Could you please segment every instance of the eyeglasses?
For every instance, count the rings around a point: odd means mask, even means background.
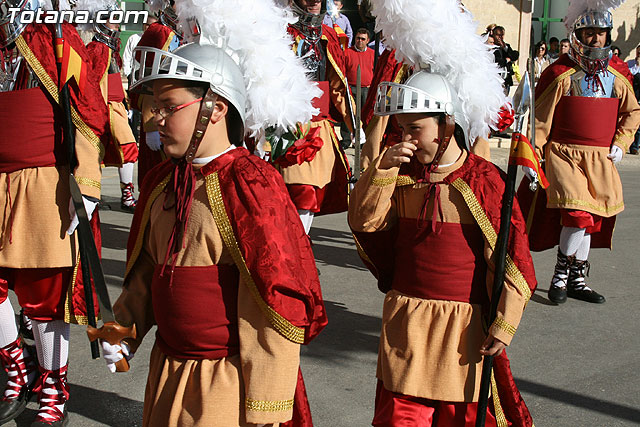
[[[155,107],[150,110],[154,117],[160,115],[164,119],[166,119],[172,115],[176,112],[193,104],[202,100],[204,98],[202,97],[199,98],[184,104],[177,106],[157,108]]]

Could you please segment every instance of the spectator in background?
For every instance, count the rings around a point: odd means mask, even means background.
[[[349,40],[347,45],[351,46],[353,39],[353,30],[348,17],[339,12],[343,7],[343,0],[334,0],[333,2],[338,12],[338,16],[333,16],[328,13],[325,15],[323,23],[324,24],[332,28],[334,23],[340,27],[344,31],[347,36]]]
[[[560,46],[559,55],[568,54],[570,49],[570,42],[569,40],[565,38],[560,41]]]
[[[617,57],[620,58],[621,49],[620,48],[616,46],[612,46],[611,49],[612,55]]]
[[[345,51],[345,60],[346,76],[355,100],[356,96],[357,69],[360,65],[361,73],[361,95],[360,102],[362,107],[367,97],[369,88],[373,79],[374,59],[375,55],[374,50],[367,46],[370,39],[368,30],[364,28],[359,28],[355,35],[355,42],[353,46]],[[343,148],[346,148],[351,145],[351,138],[350,133],[344,122],[341,126],[341,132]]]
[[[535,83],[537,83],[542,73],[546,67],[550,64],[550,60],[547,54],[547,50],[545,41],[539,41],[535,46],[534,53],[535,51],[534,64],[534,77]]]
[[[504,70],[504,83],[505,93],[508,94],[510,88],[513,84],[513,76],[514,72],[512,63],[519,59],[519,52],[511,48],[511,46],[504,41],[505,31],[504,27],[500,26],[496,26],[492,31],[492,35],[494,39],[494,45],[498,46],[494,51],[495,62],[497,63],[500,68]]]
[[[638,100],[640,100],[640,45],[638,45],[636,49],[636,55],[634,59],[628,61],[627,64],[630,70],[633,75],[633,86],[635,95]],[[634,141],[630,147],[630,154],[638,155],[640,148],[640,130],[639,128],[635,135]]]
[[[560,54],[559,51],[559,42],[558,38],[554,37],[550,37],[547,55],[549,59],[550,60],[554,60],[558,58]]]

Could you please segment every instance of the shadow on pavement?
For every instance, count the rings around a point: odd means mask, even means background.
[[[120,250],[125,250],[129,234],[129,228],[104,222],[101,223],[102,246],[105,248]]]
[[[531,301],[533,301],[540,304],[550,306],[556,306],[559,305],[549,300],[541,295],[539,294],[548,292],[548,290],[541,289],[537,289],[535,293],[531,296]]]
[[[594,398],[586,395],[564,390],[554,387],[525,380],[519,379],[515,379],[520,391],[531,393],[554,401],[563,403],[588,410],[597,412],[620,419],[636,422],[640,419],[640,410],[636,408]]]
[[[312,249],[317,260],[329,265],[347,268],[351,268],[363,271],[367,270],[358,255],[351,233],[321,228],[312,228],[310,233],[313,244]],[[349,245],[349,249],[335,245]]]
[[[107,284],[111,286],[114,279],[115,279],[117,285],[122,286],[122,279],[124,276],[126,268],[126,264],[125,261],[102,258],[101,263],[102,263],[103,271],[107,279]]]
[[[351,312],[341,303],[325,300],[325,305],[329,322],[324,331],[310,343],[306,356],[324,360],[340,361],[346,353],[355,353],[366,352],[377,353],[381,321],[380,317]]]

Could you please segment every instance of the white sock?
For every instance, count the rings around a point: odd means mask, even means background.
[[[119,174],[120,182],[124,184],[128,184],[133,182],[134,164],[135,163],[126,163],[123,165],[118,170]]]
[[[577,260],[584,261],[588,259],[589,251],[590,251],[591,239],[591,234],[585,232],[584,236],[578,249],[575,254]]]
[[[575,255],[579,248],[584,238],[586,229],[582,228],[570,227],[563,227],[560,236],[559,248],[562,253],[567,256],[571,256]]]
[[[16,340],[18,336],[18,331],[15,319],[15,313],[8,297],[5,301],[0,304],[0,347],[4,347]]]
[[[62,320],[58,320],[46,322],[32,320],[34,326],[33,331],[40,364],[44,369],[54,371],[66,366],[68,362],[70,326]],[[58,394],[55,389],[51,387],[46,387],[47,384],[51,385],[55,383],[54,379],[48,378],[44,387],[46,394],[51,394],[53,398],[49,399],[43,397],[40,401],[42,407],[44,403],[58,400],[54,397]],[[62,412],[64,412],[65,403],[54,405]],[[53,418],[45,413],[39,414],[46,418]]]
[[[308,235],[314,218],[314,213],[309,210],[298,210],[299,215],[301,220],[306,234]]]

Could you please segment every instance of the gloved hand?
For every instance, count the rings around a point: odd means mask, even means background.
[[[159,133],[158,131],[155,131],[151,132],[147,132],[145,135],[145,140],[148,147],[153,151],[158,151],[162,149],[162,143],[160,139]]]
[[[69,211],[71,222],[67,232],[68,235],[72,235],[79,223],[78,217],[72,199],[70,199],[69,207]],[[93,201],[84,196],[82,196],[83,202],[89,220],[91,220],[92,215],[98,203],[97,201]]]
[[[537,172],[531,168],[527,166],[523,166],[521,167],[523,172],[531,182],[536,182],[537,180]]]
[[[116,373],[116,363],[124,358],[128,361],[132,359],[135,353],[131,353],[130,349],[127,343],[123,341],[118,345],[112,345],[105,341],[101,340],[100,342],[102,347],[103,353],[103,357],[107,364],[107,366],[111,373]]]
[[[607,157],[612,160],[613,164],[618,164],[622,159],[624,153],[622,149],[616,145],[612,145],[611,150],[610,148],[610,153]]]

